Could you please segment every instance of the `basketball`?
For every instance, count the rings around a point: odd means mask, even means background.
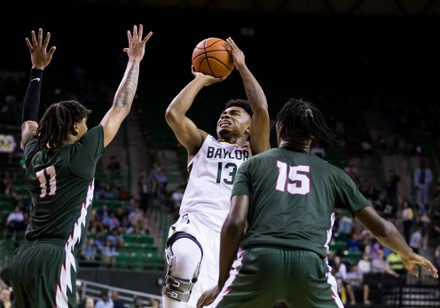
[[[192,54],[192,61],[193,67],[195,72],[199,72],[204,74],[211,75],[218,78],[221,77],[227,77],[231,73],[234,68],[234,64],[232,54],[227,50],[226,45],[228,44],[225,40],[218,38],[212,37],[203,40],[197,44]]]

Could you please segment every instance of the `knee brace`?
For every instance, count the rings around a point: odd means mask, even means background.
[[[166,274],[164,279],[164,283],[162,289],[162,295],[165,295],[175,300],[179,301],[188,302],[191,294],[192,289],[198,278],[200,270],[201,262],[203,258],[203,251],[202,247],[195,237],[185,232],[177,232],[168,239],[166,253],[166,257],[168,265]],[[200,258],[190,279],[177,277],[179,275],[173,274],[173,266],[175,266],[176,261],[176,257],[173,251],[173,244],[180,239],[188,239],[195,243],[199,247],[200,251]]]

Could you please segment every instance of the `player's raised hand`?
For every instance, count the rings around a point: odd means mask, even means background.
[[[245,65],[245,56],[242,50],[239,48],[231,37],[230,37],[225,40],[228,42],[229,46],[229,50],[231,53],[233,58],[234,64],[237,69],[239,69]]]
[[[51,32],[47,32],[45,38],[43,38],[43,29],[39,28],[37,36],[35,31],[31,31],[31,40],[26,36],[25,40],[31,55],[32,69],[38,69],[43,70],[49,65],[56,50],[56,46],[53,46],[47,51],[51,36]]]
[[[127,33],[129,47],[124,48],[123,51],[126,52],[130,60],[136,61],[140,61],[143,59],[145,52],[145,46],[147,42],[153,34],[151,30],[143,39],[143,26],[141,23],[138,28],[135,24],[133,27],[133,31],[128,30]]]

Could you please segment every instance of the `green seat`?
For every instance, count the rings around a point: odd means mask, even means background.
[[[344,253],[344,259],[345,259],[352,264],[356,264],[362,257],[362,253],[360,251],[356,250],[345,250]]]
[[[343,240],[337,240],[333,239],[330,243],[330,250],[338,252],[339,251],[345,251],[347,248],[347,242]]]
[[[0,211],[7,211],[8,213],[12,211],[12,201],[11,197],[7,196],[3,194],[0,194]]]
[[[107,200],[103,199],[95,199],[93,202],[93,207],[97,209],[101,209],[103,204],[107,204],[109,209],[113,211],[117,211],[115,210],[120,206],[125,204],[125,202],[121,200],[117,199],[111,199]]]
[[[143,270],[145,266],[146,254],[141,252],[132,252],[133,260],[133,269],[138,270]]]
[[[13,240],[4,238],[6,239],[0,239],[0,268],[5,268],[10,266],[12,262],[12,260],[16,246]]]
[[[150,235],[144,234],[123,234],[122,236],[124,240],[127,244],[147,245],[153,245],[153,239]]]
[[[125,244],[124,249],[131,252],[144,252],[157,251],[157,247],[152,244],[138,243],[129,242],[125,242]]]
[[[29,193],[26,185],[24,184],[15,184],[15,191],[19,194],[24,195],[28,195]]]
[[[166,262],[164,257],[157,252],[150,252],[146,254],[145,263],[145,267],[148,269],[163,269],[165,268],[165,264]]]
[[[132,266],[132,253],[127,251],[121,250],[119,251],[118,251],[116,256],[116,260],[115,264],[116,268],[128,268]]]

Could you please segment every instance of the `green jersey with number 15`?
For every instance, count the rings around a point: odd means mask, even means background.
[[[339,209],[352,213],[370,205],[369,201],[362,195],[350,177],[341,169],[332,165],[318,156],[303,152],[299,152],[284,148],[275,148],[254,156],[242,164],[235,177],[232,195],[250,195],[250,202],[248,218],[249,226],[241,243],[244,248],[259,246],[299,249],[315,251],[324,258],[327,253],[335,217],[334,210]]]

